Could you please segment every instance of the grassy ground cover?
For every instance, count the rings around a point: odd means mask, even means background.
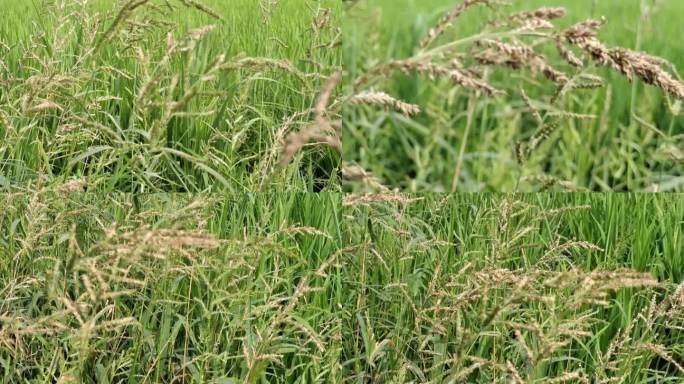
[[[1,214],[0,267],[0,382],[119,383],[194,382],[198,383],[321,382],[340,379],[339,358],[339,336],[341,323],[335,304],[344,301],[341,269],[333,266],[340,247],[340,200],[337,194],[260,194],[235,197],[178,194],[138,195],[55,194],[46,190],[32,194],[3,194],[2,205],[9,208]]]
[[[344,273],[350,276],[345,311],[343,360],[353,382],[508,383],[675,383],[684,379],[682,340],[682,298],[684,267],[681,257],[684,209],[681,195],[553,194],[519,195],[457,194],[402,197],[350,195],[345,200],[346,231],[347,241],[360,246]]]
[[[664,58],[681,71],[684,66],[684,51],[674,36],[681,36],[684,30],[677,17],[684,11],[681,1],[568,1],[520,0],[494,10],[473,6],[457,18],[428,48],[436,48],[451,43],[460,44],[434,60],[444,67],[453,59],[507,94],[494,97],[469,90],[442,75],[398,71],[351,91],[357,94],[363,91],[385,92],[397,99],[418,106],[422,111],[408,118],[398,111],[377,108],[378,100],[365,102],[375,105],[347,107],[345,115],[343,159],[370,172],[389,187],[409,191],[534,191],[547,188],[603,190],[682,190],[682,137],[684,125],[681,115],[681,100],[636,78],[631,84],[623,74],[588,59],[583,69],[575,69],[562,59],[552,43],[542,47],[538,38],[524,36],[486,35],[455,43],[485,30],[494,19],[501,22],[513,13],[542,7],[563,6],[567,11],[565,16],[553,21],[557,31],[590,18],[606,17],[607,23],[598,30],[598,39],[608,47],[623,47]],[[346,12],[343,22],[345,36],[343,54],[344,64],[349,73],[347,86],[376,66],[389,60],[404,60],[426,52],[418,44],[444,14],[462,2],[438,0],[393,2],[376,0],[355,2]],[[513,45],[523,43],[535,48],[556,69],[570,74],[597,75],[604,80],[598,88],[570,91],[557,101],[553,99],[559,84],[529,70],[528,63],[503,63],[499,65],[471,65],[492,40]],[[553,126],[552,134],[522,165],[516,155],[516,145],[527,140],[546,125]],[[563,113],[565,117],[554,125],[549,117]],[[365,188],[351,182],[348,189],[357,190]],[[680,78],[677,72],[671,72],[675,80]],[[534,113],[541,113],[542,124]]]
[[[293,134],[311,123],[314,104],[324,81],[340,67],[339,33],[340,4],[334,1],[210,1],[31,1],[5,1],[0,28],[0,188],[13,189],[34,181],[57,186],[63,184],[100,191],[187,191],[208,190],[253,191],[257,190],[308,191],[337,189],[339,154],[326,146],[308,145],[303,152],[289,144]]]
[[[427,382],[434,383],[681,382],[684,333],[684,264],[681,259],[684,224],[684,200],[681,195],[605,195],[581,194],[409,196],[395,195],[267,194],[231,196],[171,194],[135,195],[57,194],[47,189],[35,192],[2,195],[0,262],[0,382],[116,383],[121,382],[296,383],[390,383]]]
[[[681,383],[684,377],[684,194],[632,194],[636,190],[678,191],[683,188],[684,87],[675,68],[684,68],[684,53],[676,39],[684,30],[675,18],[684,8],[678,1],[557,1],[566,8],[542,8],[529,14],[518,11],[551,4],[543,0],[520,0],[507,7],[494,0],[344,0],[51,0],[7,1],[0,23],[0,383],[525,383]],[[630,193],[555,193],[555,189],[625,191]],[[379,194],[339,193],[349,191],[384,191]],[[424,191],[480,192],[435,194]]]

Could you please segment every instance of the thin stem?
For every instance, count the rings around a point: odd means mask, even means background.
[[[468,104],[467,119],[463,139],[461,142],[461,144],[452,182],[451,191],[452,193],[456,192],[461,173],[462,165],[470,131],[472,126],[476,102],[479,97],[479,92],[475,93],[471,93]]]
[[[640,52],[642,44],[643,24],[647,14],[647,6],[644,0],[641,0],[640,5],[640,10],[639,19],[637,25],[636,39],[635,46],[635,51]],[[634,81],[632,84],[631,92],[630,109],[631,123],[634,124],[634,119],[636,106],[636,102],[638,87],[638,82]]]
[[[450,49],[462,45],[478,41],[487,38],[495,38],[519,36],[549,37],[548,35],[538,32],[526,30],[513,30],[515,31],[495,32],[490,32],[480,33],[464,38],[447,43],[426,51],[420,50],[412,59],[419,60],[431,57],[449,50]]]

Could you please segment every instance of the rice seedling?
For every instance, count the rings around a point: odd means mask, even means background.
[[[607,2],[601,8],[607,17],[590,14],[586,1],[558,1],[559,8],[547,1],[437,0],[418,3],[409,1],[399,10],[389,1],[348,2],[344,16],[345,35],[343,55],[347,72],[343,126],[345,139],[344,159],[348,166],[362,167],[390,188],[406,191],[535,191],[551,188],[597,190],[681,190],[683,166],[669,149],[681,148],[681,104],[684,100],[684,84],[677,71],[684,62],[675,44],[655,30],[664,25],[681,32],[676,21],[667,17],[681,12],[681,4],[675,1]],[[628,32],[625,23],[639,18],[638,31]],[[347,190],[373,189],[351,181]],[[612,36],[600,33],[607,23],[613,25]],[[559,181],[552,184],[536,182],[545,179]],[[634,45],[624,36],[637,36]],[[651,32],[646,41],[647,26]]]
[[[321,135],[300,134],[302,143],[290,153],[283,153],[287,140],[321,117],[315,105],[327,78],[340,71],[339,5],[329,0],[270,2],[267,15],[262,3],[245,0],[233,2],[186,0],[122,0],[115,2],[93,0],[9,1],[2,10],[11,16],[0,21],[0,135],[4,144],[0,148],[0,188],[7,190],[21,189],[40,179],[41,184],[55,186],[78,179],[88,191],[132,191],[147,192],[292,190],[307,191],[337,190],[338,180],[339,145],[327,146],[339,140],[339,131],[320,144]]]

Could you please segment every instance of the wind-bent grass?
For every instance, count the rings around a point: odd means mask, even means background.
[[[58,185],[76,179],[91,191],[191,191],[206,190],[253,191],[257,190],[300,191],[338,190],[338,153],[332,148],[310,144],[287,164],[279,161],[288,137],[313,121],[311,110],[323,83],[340,68],[339,3],[327,0],[313,1],[291,0],[275,2],[243,0],[231,1],[127,1],[35,0],[4,3],[0,34],[0,189],[16,189],[38,180],[43,184]]]
[[[0,213],[0,367],[0,382],[116,383],[184,382],[207,383],[276,383],[341,381],[339,364],[341,321],[336,307],[345,298],[337,258],[342,256],[340,237],[340,197],[336,194],[247,194],[236,197],[212,195],[164,194],[142,195],[114,194],[56,194],[46,190],[29,194],[0,194],[2,206],[9,208]]]
[[[434,80],[425,73],[395,73],[370,85],[373,91],[386,93],[423,111],[408,118],[399,112],[372,105],[366,107],[348,106],[345,111],[343,160],[372,174],[388,187],[408,191],[536,191],[550,188],[630,191],[643,190],[676,191],[684,187],[682,101],[636,78],[632,84],[620,73],[591,62],[589,54],[581,73],[598,75],[605,80],[591,89],[570,91],[560,100],[555,99],[556,82],[534,73],[515,61],[496,63],[508,57],[504,54],[476,59],[487,64],[479,67],[469,65],[486,47],[496,46],[492,40],[509,44],[526,43],[545,56],[555,69],[571,74],[576,71],[561,59],[553,44],[545,48],[532,37],[512,36],[506,33],[478,35],[493,20],[502,21],[515,12],[555,6],[566,7],[567,15],[552,22],[558,29],[538,29],[544,32],[564,28],[589,18],[607,17],[607,24],[599,29],[598,38],[609,47],[624,47],[665,58],[680,71],[684,68],[684,51],[672,37],[682,35],[684,29],[675,16],[683,12],[682,2],[674,0],[617,2],[613,1],[515,0],[511,6],[488,10],[484,7],[470,7],[428,49],[441,49],[441,45],[458,44],[440,63],[457,58],[455,65],[462,65],[508,95],[489,97],[483,92],[477,93],[433,73]],[[461,4],[462,0],[405,1],[401,8],[386,0],[360,0],[345,12],[343,57],[349,80],[365,75],[369,68],[389,60],[399,60],[422,54],[419,44],[442,15]],[[516,143],[529,141],[540,124],[535,112],[541,112],[544,123],[548,122],[547,114],[573,113],[562,118],[549,137],[521,165],[516,155]],[[348,183],[349,190],[364,190],[358,183]],[[672,77],[679,79],[680,75],[674,70]],[[503,65],[517,68],[500,69]]]
[[[237,196],[210,194],[102,194],[56,193],[47,189],[0,196],[0,304],[0,382],[115,383],[182,382],[205,383],[366,383],[389,382],[473,383],[642,382],[677,383],[683,379],[684,305],[684,195],[541,194],[537,195],[424,195],[250,194]]]
[[[684,266],[682,262],[684,223],[684,196],[680,195],[555,194],[520,195],[456,194],[448,195],[352,195],[345,197],[347,222],[344,241],[361,245],[344,270],[349,279],[343,329],[343,360],[351,382],[512,383],[675,383],[684,379],[682,343],[684,339]]]

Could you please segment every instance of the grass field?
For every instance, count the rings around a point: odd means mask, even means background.
[[[665,58],[680,71],[684,68],[684,51],[675,36],[684,35],[684,28],[678,18],[684,11],[684,3],[676,0],[649,1],[527,0],[512,1],[512,6],[492,10],[476,5],[465,11],[426,48],[418,47],[421,41],[442,16],[463,2],[446,0],[404,1],[400,7],[393,1],[363,0],[348,8],[343,19],[344,38],[343,59],[350,93],[384,92],[401,101],[420,108],[421,112],[408,117],[401,113],[380,108],[389,101],[361,99],[358,106],[347,106],[344,121],[344,145],[343,160],[372,174],[387,187],[410,191],[533,191],[544,189],[619,191],[655,190],[662,191],[682,190],[684,185],[682,159],[684,124],[680,100],[636,77],[631,84],[623,74],[605,67],[573,47],[568,48],[585,61],[583,69],[575,69],[562,59],[552,43],[541,45],[554,32],[590,18],[606,17],[608,23],[599,29],[598,38],[607,47],[623,47]],[[556,89],[567,83],[546,78],[529,58],[518,62],[500,53],[502,44],[533,47],[553,67],[575,80],[577,75],[597,75],[604,79],[603,84],[585,84],[592,89],[573,89],[554,99]],[[541,7],[566,7],[566,15],[553,21],[555,29],[538,28],[536,36],[500,33],[508,30],[502,22],[512,13]],[[456,67],[506,93],[491,97],[435,73],[436,69],[446,72]],[[412,69],[405,74],[395,68],[392,73],[375,76],[355,89],[352,83],[390,60],[404,60]],[[517,144],[526,144],[543,131],[550,132],[542,143],[521,162],[516,154]],[[349,183],[347,190],[368,189],[358,183]],[[504,27],[497,29],[487,23],[497,19]],[[428,61],[440,68],[431,68],[433,75],[426,74]],[[665,64],[673,79],[681,78]],[[427,58],[427,52],[442,51]],[[622,67],[631,71],[633,62]],[[496,54],[484,58],[482,53]]]
[[[684,210],[682,195],[572,194],[497,195],[481,194],[456,194],[448,195],[422,195],[391,199],[376,195],[348,195],[345,214],[347,242],[360,246],[343,270],[349,281],[345,313],[343,359],[350,375],[349,382],[512,383],[675,383],[684,380],[684,360],[683,295],[684,264],[681,257]]]
[[[29,183],[105,192],[110,191],[301,191],[338,190],[338,154],[335,149],[309,141],[290,143],[314,121],[313,108],[325,80],[337,71],[341,63],[339,20],[341,4],[333,0],[307,1],[190,1],[4,0],[0,34],[0,189],[20,189]]]
[[[329,383],[673,384],[684,382],[684,87],[677,70],[683,69],[684,3],[677,0],[555,0],[517,0],[413,0],[3,0],[0,9],[0,383],[115,383],[306,384]]]
[[[340,246],[340,200],[337,194],[244,194],[234,198],[216,195],[160,194],[145,195],[117,194],[80,194],[58,195],[46,190],[32,194],[1,194],[2,207],[12,207],[1,214],[0,258],[0,382],[77,383],[250,383],[321,382],[321,378],[339,379],[339,336],[341,323],[335,304],[344,301],[342,269],[332,266]]]
[[[648,383],[678,383],[684,378],[684,264],[683,260],[684,200],[681,195],[651,194],[426,195],[252,194],[236,197],[178,194],[59,194],[47,190],[1,195],[0,269],[0,381],[49,383],[185,382],[206,383],[494,383]]]

